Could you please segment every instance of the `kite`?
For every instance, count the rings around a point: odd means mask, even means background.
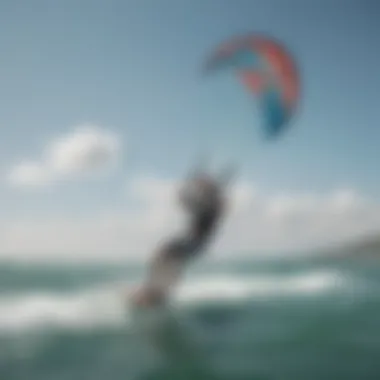
[[[283,45],[272,38],[257,34],[252,34],[231,39],[224,43],[211,53],[204,67],[205,73],[210,73],[219,70],[229,68],[235,70],[242,82],[250,92],[258,97],[265,121],[263,128],[264,135],[269,138],[274,138],[280,135],[288,125],[297,108],[300,92],[299,74],[293,58]]]

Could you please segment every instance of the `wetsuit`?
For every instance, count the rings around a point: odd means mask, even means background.
[[[168,258],[172,257],[178,259],[182,259],[186,260],[199,254],[211,238],[222,213],[222,203],[221,196],[217,187],[211,189],[210,194],[204,194],[202,201],[198,204],[185,196],[183,196],[183,203],[188,210],[191,216],[190,226],[185,235],[168,243],[162,251],[162,254]]]
[[[196,257],[208,243],[211,238],[222,213],[223,204],[218,187],[213,187],[208,194],[202,194],[203,202],[197,204],[190,199],[184,198],[183,203],[190,213],[191,217],[190,226],[188,230],[183,236],[170,241],[162,247],[155,257],[152,263],[147,287],[149,289],[150,298],[159,303],[166,297],[168,288],[175,283],[187,261]]]

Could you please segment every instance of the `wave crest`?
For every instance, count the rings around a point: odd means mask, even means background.
[[[97,289],[76,291],[71,293],[39,293],[11,295],[0,297],[0,332],[21,331],[38,328],[80,329],[117,328],[123,327],[129,320],[130,314],[126,300],[125,289],[132,286],[123,284],[110,284]],[[241,302],[245,300],[265,299],[273,297],[290,297],[309,296],[328,293],[335,288],[343,288],[346,281],[340,273],[332,271],[320,271],[289,275],[266,275],[250,276],[226,275],[197,277],[186,280],[177,290],[173,301],[180,305],[187,304],[196,305],[215,301],[220,302]]]

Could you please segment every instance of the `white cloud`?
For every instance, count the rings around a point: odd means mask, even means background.
[[[14,186],[27,187],[39,187],[42,185],[47,184],[49,180],[49,176],[47,170],[38,162],[24,161],[13,167],[9,174],[8,179],[9,183]]]
[[[128,183],[126,191],[127,202],[134,206],[125,210],[111,211],[89,218],[59,218],[7,220],[2,229],[2,238],[0,242],[0,255],[18,258],[84,259],[143,258],[149,256],[161,241],[178,233],[185,225],[185,221],[174,198],[178,183],[174,181],[150,177],[140,177]],[[380,204],[360,196],[350,189],[337,190],[326,194],[282,194],[268,195],[249,183],[238,183],[233,189],[227,216],[217,237],[212,249],[220,255],[242,251],[258,252],[266,250],[284,251],[317,247],[354,238],[371,231],[380,230]]]
[[[107,169],[113,164],[115,164],[120,150],[120,141],[116,135],[100,127],[93,125],[80,125],[75,128],[69,133],[52,140],[45,148],[40,158],[33,161],[25,160],[12,167],[8,175],[8,180],[11,185],[22,187],[41,187],[56,181],[67,180],[100,173]]]

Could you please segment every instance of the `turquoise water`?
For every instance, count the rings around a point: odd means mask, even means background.
[[[311,380],[315,379],[380,380],[380,261],[319,260],[293,260],[247,261],[203,265],[192,269],[176,292],[171,309],[159,315],[137,316],[125,301],[125,290],[141,278],[143,268],[136,266],[25,266],[5,264],[0,266],[0,380],[32,380],[169,379],[242,379]]]

